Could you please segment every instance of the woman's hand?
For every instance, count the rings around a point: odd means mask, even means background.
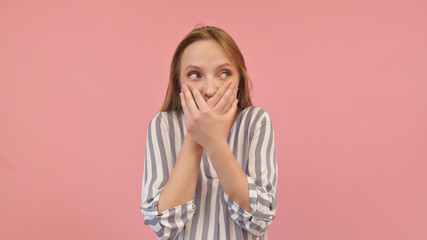
[[[235,86],[231,84],[221,98],[216,100],[215,99],[210,102],[211,106],[216,102],[213,110],[204,99],[198,89],[190,85],[190,89],[185,85],[181,87],[183,91],[180,96],[184,114],[184,119],[187,131],[195,142],[206,149],[209,144],[218,141],[226,140],[234,120],[234,116],[237,110],[237,99],[235,99],[231,102],[231,106],[226,103],[230,100],[225,98],[236,95]],[[229,106],[225,112],[223,110]],[[225,114],[220,114],[221,110]],[[230,96],[230,91],[232,92]]]
[[[229,109],[233,103],[233,102],[237,97],[237,90],[235,86],[231,86],[232,82],[228,81],[223,84],[217,91],[214,96],[207,100],[206,102],[209,107],[215,112],[219,114],[225,114]]]

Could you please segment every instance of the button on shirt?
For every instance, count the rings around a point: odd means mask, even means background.
[[[271,117],[264,109],[255,106],[251,106],[240,111],[230,130],[227,140],[229,146],[239,164],[246,174],[248,183],[251,212],[247,212],[225,193],[204,149],[194,198],[185,204],[158,213],[157,205],[161,191],[167,182],[177,158],[186,133],[183,111],[159,112],[150,121],[147,134],[142,189],[142,199],[141,208],[144,218],[144,223],[152,229],[160,239],[170,239],[195,240],[204,239],[208,240],[249,239],[267,239],[266,231],[275,217],[276,203],[277,169],[274,131]]]

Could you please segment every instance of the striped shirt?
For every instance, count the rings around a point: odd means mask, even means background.
[[[186,133],[183,113],[175,111],[169,112],[160,112],[151,119],[147,133],[142,190],[142,196],[141,211],[144,216],[144,223],[150,227],[160,239],[178,239],[187,240],[212,239],[216,240],[239,239],[267,239],[266,231],[275,217],[276,203],[277,169],[274,131],[271,117],[264,109],[255,106],[251,106],[239,112],[237,117],[230,130],[227,141],[232,152],[245,173],[248,181],[250,205],[252,209],[249,213],[241,207],[223,191],[216,173],[204,149],[203,151],[194,199],[184,204],[158,213],[157,205],[161,191],[167,182],[177,158]]]

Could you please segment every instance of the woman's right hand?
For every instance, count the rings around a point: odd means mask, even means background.
[[[231,81],[224,83],[217,91],[214,96],[207,100],[206,102],[207,104],[215,113],[223,115],[224,114],[229,110],[233,102],[237,97],[237,86],[233,87],[233,85]]]

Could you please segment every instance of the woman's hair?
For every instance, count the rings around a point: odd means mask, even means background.
[[[171,64],[169,82],[165,98],[161,111],[181,111],[182,109],[179,95],[180,91],[180,87],[179,80],[181,64],[181,58],[184,51],[189,45],[197,41],[204,40],[213,40],[220,44],[224,49],[232,62],[237,68],[240,76],[239,80],[237,97],[238,101],[238,112],[252,105],[250,90],[252,90],[252,84],[248,75],[245,63],[244,58],[237,45],[230,35],[220,28],[211,26],[206,26],[193,29],[189,34],[187,34],[177,47],[174,53]]]

